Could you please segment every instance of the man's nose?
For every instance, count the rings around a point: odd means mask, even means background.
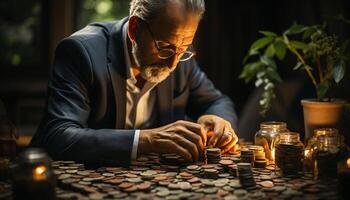
[[[175,53],[174,55],[167,59],[167,62],[169,69],[173,70],[177,65],[179,61],[181,54],[179,54]]]

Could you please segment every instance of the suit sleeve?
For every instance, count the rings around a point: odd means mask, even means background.
[[[33,146],[40,146],[45,148],[54,159],[74,160],[86,163],[111,164],[128,164],[130,160],[134,137],[134,130],[102,129],[94,129],[88,128],[88,122],[92,104],[90,100],[94,78],[89,54],[84,47],[82,42],[76,39],[70,38],[62,41],[57,48],[55,54],[55,59],[51,76],[49,83],[47,105],[44,118],[37,132],[38,137],[34,137],[32,142]]]
[[[201,71],[195,59],[191,59],[186,64],[189,71],[188,79],[190,90],[189,104],[187,108],[190,117],[196,119],[202,115],[207,114],[211,114],[216,115],[230,122],[233,128],[237,131],[237,117],[236,113],[234,109],[234,105],[230,98],[222,94],[213,84],[207,77],[205,73]]]

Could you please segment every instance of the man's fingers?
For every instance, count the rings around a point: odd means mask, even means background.
[[[222,152],[225,153],[232,149],[235,145],[234,141],[232,139],[231,142],[230,142],[223,147],[222,148]]]
[[[176,134],[173,134],[171,137],[172,141],[173,141],[177,144],[188,150],[191,154],[193,159],[193,161],[198,161],[199,152],[198,149],[197,145],[184,137],[181,136]]]
[[[237,151],[239,147],[239,144],[235,144],[232,148],[227,151],[229,153],[233,153]]]
[[[202,140],[202,143],[205,145],[207,141],[207,136],[205,131],[203,127],[199,124],[187,121],[181,120],[177,122],[179,123],[179,124],[184,127],[200,136]]]
[[[214,135],[214,131],[211,131],[207,132],[207,138],[209,139]]]
[[[218,142],[217,142],[216,146],[219,147],[223,147],[228,144],[232,141],[233,137],[231,130],[229,127],[225,127],[224,130],[224,132],[222,136]]]
[[[203,155],[204,151],[204,147],[205,147],[202,141],[202,138],[198,135],[189,130],[184,127],[179,127],[179,132],[176,132],[180,135],[190,141],[197,146],[198,153],[201,155]]]
[[[212,147],[216,146],[217,143],[220,139],[223,134],[222,128],[220,125],[216,124],[215,128],[214,126],[214,131],[213,131],[214,133],[212,137],[211,137],[209,141],[208,146],[212,146]]]
[[[173,153],[182,157],[187,161],[192,162],[193,160],[191,153],[187,150],[181,146],[170,140],[166,139],[160,139],[155,142],[158,143],[159,148],[159,152],[162,153]]]

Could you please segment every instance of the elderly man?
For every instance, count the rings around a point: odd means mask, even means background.
[[[94,23],[75,33],[61,42],[56,49],[54,66],[49,83],[47,105],[44,117],[32,142],[32,146],[44,147],[55,159],[67,159],[85,162],[116,164],[124,164],[144,153],[173,153],[181,156],[188,161],[196,161],[203,152],[206,145],[221,148],[223,152],[232,151],[236,148],[237,137],[234,130],[237,118],[231,101],[214,87],[212,83],[199,68],[194,58],[192,42],[202,15],[205,9],[204,0],[132,0],[130,7],[130,16],[117,22],[107,23]],[[198,121],[196,123],[183,120],[187,118]]]

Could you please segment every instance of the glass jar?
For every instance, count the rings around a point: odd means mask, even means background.
[[[280,133],[277,137],[276,143],[275,146],[275,161],[276,167],[279,171],[281,176],[292,176],[299,175],[300,172],[302,172],[303,162],[304,150],[304,146],[302,142],[300,141],[300,137],[299,133],[293,132],[283,132],[285,133]]]
[[[313,161],[312,161],[315,150],[316,152],[317,146],[317,142],[319,137],[324,136],[328,136],[337,137],[339,142],[339,147],[343,153],[343,151],[346,151],[346,146],[344,142],[344,136],[340,135],[337,129],[333,128],[318,128],[320,129],[315,129],[314,132],[313,136],[309,139],[305,148],[305,153],[304,151],[305,156],[304,161],[304,170],[307,172],[309,172],[313,170]]]
[[[338,161],[338,191],[340,195],[341,198],[342,196],[342,199],[350,199],[350,193],[348,190],[350,187],[350,156],[348,151],[347,154],[339,163]]]
[[[286,123],[282,122],[277,122],[271,121],[273,122],[264,122],[260,124],[260,129],[255,135],[255,145],[258,145],[263,147],[264,149],[265,155],[268,160],[273,163],[274,163],[275,151],[275,144],[277,137],[278,134],[284,132],[288,132],[287,126]]]
[[[313,169],[313,174],[315,179],[319,179],[324,180],[333,179],[337,177],[337,166],[338,162],[342,159],[345,154],[343,147],[342,140],[336,135],[323,135],[318,137],[317,138],[317,146],[314,152],[312,157]]]
[[[55,191],[56,181],[53,171],[51,167],[51,160],[49,156],[41,149],[35,148],[28,149],[19,156],[14,169],[13,174],[13,187],[12,187],[14,199],[46,199],[50,200],[52,199],[56,199],[55,195]]]

